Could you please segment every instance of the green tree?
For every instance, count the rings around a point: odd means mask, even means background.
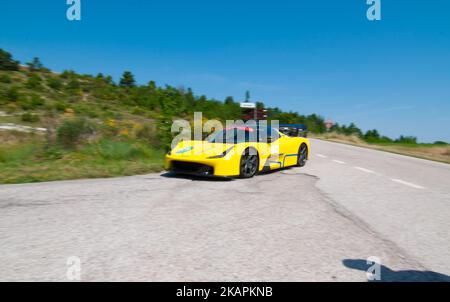
[[[193,92],[191,88],[188,88],[186,93],[184,96],[185,101],[187,109],[189,110],[189,113],[193,112],[196,104],[196,100]]]
[[[224,102],[226,106],[227,105],[231,105],[234,104],[234,100],[232,96],[227,96],[229,97],[226,97]]]
[[[112,76],[109,75],[105,77],[105,83],[109,84],[110,85],[115,85],[115,84],[113,80]]]
[[[30,71],[33,72],[37,71],[41,71],[44,67],[39,58],[38,57],[34,57],[32,61],[27,63],[27,67],[28,66]]]
[[[256,105],[257,109],[264,109],[264,103],[262,102],[256,102]]]
[[[169,116],[163,115],[157,119],[157,139],[159,142],[158,147],[159,147],[163,148],[166,152],[170,150],[170,146],[173,138],[173,134],[171,132],[172,120]]]
[[[12,59],[12,55],[2,49],[0,49],[0,70],[15,71],[17,71],[19,68],[19,62]]]
[[[133,74],[129,71],[125,71],[123,74],[122,78],[120,80],[120,86],[126,88],[130,88],[135,87],[136,83]]]
[[[351,124],[347,127],[346,134],[349,135],[353,135],[362,136],[362,131],[353,123],[349,123]]]
[[[156,84],[155,81],[150,81],[148,84],[148,86],[151,92],[155,92],[157,87],[156,88]]]
[[[298,117],[297,122],[306,124],[309,130],[310,131],[314,133],[323,133],[327,130],[326,129],[324,122],[324,118],[320,116],[315,114],[312,114],[305,117],[306,118]]]
[[[380,139],[380,135],[376,129],[372,129],[374,130],[368,130],[364,135],[364,139],[367,141],[379,141]]]
[[[401,135],[398,139],[395,140],[396,143],[409,144],[417,144],[417,138],[412,136],[405,136]]]

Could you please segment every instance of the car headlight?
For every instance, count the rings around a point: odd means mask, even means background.
[[[225,151],[221,154],[213,156],[208,157],[208,159],[216,159],[225,157],[234,147],[231,147]]]

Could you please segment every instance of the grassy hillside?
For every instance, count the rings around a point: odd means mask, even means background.
[[[156,128],[165,126],[168,114],[162,113],[158,103],[166,94],[177,93],[171,88],[160,89],[150,85],[141,93],[141,87],[115,85],[109,77],[81,75],[69,71],[59,74],[53,73],[45,69],[32,70],[28,68],[21,67],[18,71],[0,70],[0,128],[7,128],[13,130],[0,130],[0,183],[14,183],[96,177],[106,177],[122,175],[129,175],[161,170],[164,151],[169,138],[162,135],[164,131],[158,132]],[[32,130],[44,127],[47,131]]]

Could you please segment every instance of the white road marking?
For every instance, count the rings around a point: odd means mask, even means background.
[[[400,179],[390,179],[393,181],[410,187],[418,189],[425,189],[425,188],[419,185],[418,185],[404,181]]]
[[[327,156],[321,154],[315,154],[318,156],[316,157],[327,158]]]
[[[332,161],[340,164],[347,164],[345,162],[338,160],[334,160]]]
[[[371,174],[375,173],[374,171],[361,167],[353,167],[356,169],[367,173],[371,173]]]

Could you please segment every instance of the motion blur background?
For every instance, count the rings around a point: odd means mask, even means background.
[[[138,1],[82,1],[82,21],[70,22],[66,19],[67,1],[8,1],[2,1],[0,12],[0,46],[14,54],[17,59],[26,61],[38,56],[51,70],[73,69],[80,73],[106,73],[118,80],[124,70],[132,70],[139,84],[154,80],[159,84],[192,87],[196,93],[223,100],[228,95],[242,101],[246,89],[251,91],[253,100],[264,101],[265,105],[306,114],[316,113],[341,123],[355,122],[364,131],[375,128],[387,136],[414,135],[422,142],[450,141],[449,123],[450,119],[450,50],[450,3],[444,0],[422,1],[382,1],[382,21],[371,22],[366,19],[367,4],[365,0],[343,1],[322,0],[318,1],[252,1],[202,1]]]

